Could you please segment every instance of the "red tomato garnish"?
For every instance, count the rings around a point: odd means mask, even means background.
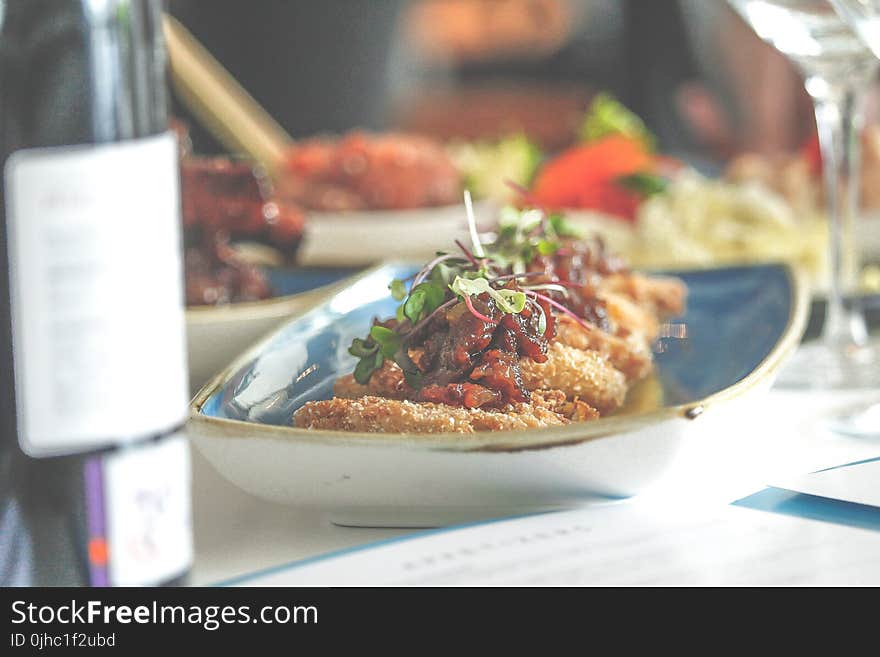
[[[642,199],[641,195],[620,185],[619,178],[642,172],[653,171],[655,167],[655,158],[641,142],[619,135],[611,135],[598,141],[573,147],[544,165],[538,175],[532,189],[532,198],[535,203],[543,207],[555,209],[574,208],[595,210],[632,220]]]

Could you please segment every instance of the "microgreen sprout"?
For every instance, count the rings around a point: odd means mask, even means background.
[[[592,326],[564,305],[554,300],[550,297],[534,291],[530,290],[524,293],[536,299],[540,299],[546,302],[572,318],[581,326],[588,331],[592,331],[594,327]]]
[[[474,255],[479,259],[484,259],[486,256],[483,246],[480,241],[475,218],[470,191],[465,189],[464,194],[464,201],[467,217],[469,230],[473,248]]]
[[[451,291],[468,301],[470,296],[477,296],[484,293],[488,294],[498,308],[505,313],[518,314],[524,309],[526,301],[525,293],[519,290],[513,290],[504,288],[494,289],[487,279],[483,277],[470,279],[458,276],[450,286]],[[469,310],[472,305],[468,304]]]
[[[390,294],[399,304],[396,311],[396,321],[374,325],[365,339],[355,338],[348,352],[358,359],[354,372],[355,381],[367,384],[373,373],[382,367],[386,360],[398,364],[412,388],[420,385],[422,373],[409,355],[412,346],[418,344],[429,324],[462,301],[473,316],[488,324],[498,323],[475,303],[475,298],[481,296],[504,314],[520,314],[528,307],[537,314],[539,333],[544,336],[548,323],[544,307],[552,307],[570,316],[587,329],[591,326],[563,304],[548,295],[554,294],[558,300],[569,296],[568,288],[576,285],[548,274],[543,264],[539,271],[527,271],[537,258],[559,256],[566,238],[578,237],[582,234],[557,214],[549,214],[540,209],[519,210],[512,208],[502,209],[497,239],[487,247],[480,240],[470,195],[466,190],[464,200],[471,241],[471,249],[455,240],[460,253],[439,252],[420,270],[411,277],[393,280],[389,286]]]

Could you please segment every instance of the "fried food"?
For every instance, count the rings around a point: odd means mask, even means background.
[[[403,372],[398,365],[390,361],[385,361],[380,369],[375,372],[367,384],[359,384],[350,373],[339,378],[334,385],[334,394],[340,397],[349,398],[356,398],[370,395],[399,400],[410,399],[414,397],[415,391],[406,383]]]
[[[603,413],[611,412],[622,405],[627,392],[627,377],[604,356],[595,350],[574,347],[555,342],[548,347],[547,360],[542,364],[526,358],[520,360],[523,383],[528,391],[552,390],[560,391],[566,400],[580,400]],[[334,395],[351,399],[367,396],[376,396],[397,400],[416,400],[416,392],[406,384],[402,371],[395,363],[386,362],[374,374],[366,385],[358,384],[352,375],[345,375],[339,378],[334,387]]]
[[[604,414],[619,408],[623,404],[627,390],[627,381],[625,375],[614,367],[605,356],[594,350],[585,350],[554,342],[549,347],[546,362],[540,363],[523,358],[520,364],[525,387],[529,390],[551,389],[561,391],[569,399],[580,399]]]
[[[643,274],[632,272],[626,273],[615,273],[604,278],[600,287],[600,292],[614,292],[622,294],[641,307],[659,318],[681,314],[684,310],[687,291],[681,280],[669,277],[647,276]]]
[[[582,401],[570,402],[560,392],[550,392],[545,395],[534,393],[530,402],[514,404],[498,409],[470,409],[442,404],[391,399],[372,395],[355,399],[335,398],[329,400],[308,402],[294,414],[294,426],[301,428],[374,433],[470,433],[478,431],[516,430],[566,425],[573,420],[580,421],[599,417],[599,412]]]
[[[644,378],[651,372],[653,366],[650,348],[644,339],[638,336],[622,338],[597,329],[588,330],[569,317],[562,315],[557,320],[557,341],[562,344],[582,350],[596,351],[604,357],[631,382]]]
[[[622,408],[630,388],[653,370],[651,346],[659,336],[666,316],[682,311],[687,293],[681,281],[633,274],[622,261],[606,251],[602,240],[582,241],[566,236],[570,230],[560,219],[526,210],[500,232],[496,255],[475,255],[459,242],[460,255],[440,253],[410,279],[409,292],[401,279],[388,286],[400,304],[393,318],[375,318],[366,336],[354,338],[348,352],[359,359],[352,372],[337,379],[332,400],[308,402],[294,414],[295,427],[371,433],[465,433],[549,427],[596,419]]]
[[[601,297],[604,302],[607,314],[614,328],[616,336],[639,335],[649,342],[654,340],[658,336],[660,323],[658,317],[645,308],[638,305],[628,297],[618,293],[606,292]]]

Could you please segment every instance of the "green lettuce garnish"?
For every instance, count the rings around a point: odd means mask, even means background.
[[[649,151],[653,151],[657,140],[640,118],[611,95],[607,93],[600,93],[594,98],[581,123],[578,132],[580,139],[585,142],[594,141],[613,134],[620,134],[641,141]]]

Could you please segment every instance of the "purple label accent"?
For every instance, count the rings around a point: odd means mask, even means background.
[[[88,459],[84,466],[84,477],[88,543],[87,550],[91,586],[109,586],[108,564],[106,559],[98,563],[93,560],[93,545],[106,546],[106,523],[104,499],[103,472],[101,457],[95,456]]]

